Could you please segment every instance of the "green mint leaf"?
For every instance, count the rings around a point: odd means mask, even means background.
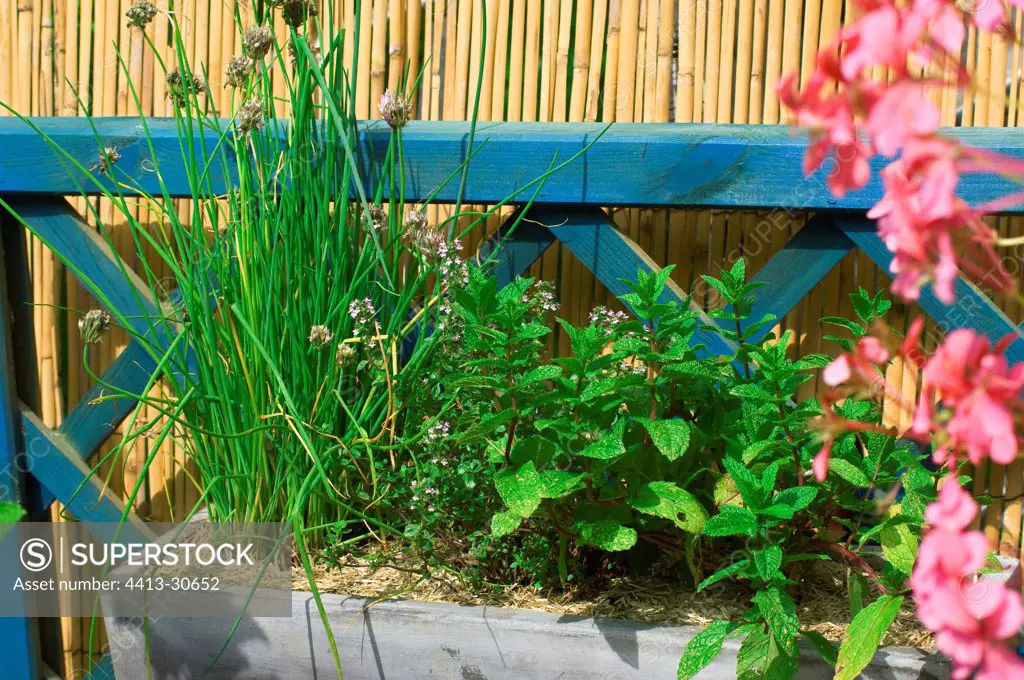
[[[610,433],[604,433],[599,440],[580,451],[577,455],[589,458],[604,460],[611,460],[625,454],[625,448],[622,440],[623,430],[623,426],[615,426]]]
[[[851,462],[839,457],[832,457],[830,461],[829,468],[830,473],[833,473],[851,484],[860,488],[867,488],[870,484],[870,480],[864,472]]]
[[[662,420],[642,420],[641,422],[648,432],[654,444],[663,455],[671,461],[676,460],[685,454],[690,442],[690,426],[686,421],[676,418]]]
[[[893,524],[882,529],[879,533],[878,538],[885,556],[890,564],[905,575],[909,576],[916,560],[919,545],[914,530],[906,524]],[[894,510],[898,511],[898,507],[894,506]]]
[[[768,391],[765,387],[757,383],[749,383],[737,385],[730,390],[730,393],[736,396],[754,400],[763,401],[774,402],[778,400],[777,395],[773,392]]]
[[[807,508],[817,495],[819,487],[811,486],[804,486],[785,489],[774,496],[771,505],[763,509],[762,513],[778,519],[791,519],[795,513]]]
[[[509,468],[502,470],[495,474],[494,480],[497,491],[510,510],[516,513],[523,518],[529,518],[539,506],[541,501],[541,487],[540,478],[532,460],[514,468]]]
[[[746,508],[727,504],[719,509],[719,514],[710,517],[705,523],[703,529],[703,535],[717,537],[736,535],[753,536],[757,527],[757,519],[753,512]]]
[[[753,598],[768,626],[772,636],[784,644],[788,644],[795,640],[800,624],[796,614],[795,603],[791,596],[776,587],[768,587],[758,591]]]
[[[672,483],[663,481],[648,483],[639,489],[635,497],[629,500],[629,505],[640,512],[672,520],[680,529],[695,534],[699,534],[707,519],[707,513],[696,497]]]
[[[742,573],[750,566],[750,559],[741,559],[734,563],[721,569],[705,579],[698,585],[697,592],[701,591],[705,588],[734,575]]]
[[[781,576],[781,567],[783,555],[782,549],[777,545],[772,545],[754,554],[754,560],[758,573],[765,582],[771,582]]]
[[[500,538],[510,534],[518,529],[522,521],[522,517],[517,513],[513,511],[503,511],[492,516],[491,523],[491,530],[494,538]]]
[[[742,497],[745,504],[754,509],[760,508],[765,499],[761,486],[761,480],[742,463],[735,459],[727,457],[722,461],[724,466],[735,484]]]
[[[716,620],[702,630],[688,642],[679,663],[677,675],[678,680],[690,680],[721,653],[726,637],[733,625],[726,621]]]
[[[854,618],[840,647],[834,680],[854,680],[868,665],[878,649],[884,635],[900,611],[904,598],[900,596],[883,595],[875,602],[862,609]]]
[[[627,550],[635,545],[637,538],[637,533],[634,529],[624,526],[613,520],[599,520],[597,521],[582,521],[577,524],[577,530],[580,535],[581,542],[609,551],[620,551]]]
[[[559,366],[547,365],[535,368],[526,373],[518,380],[514,386],[515,389],[520,389],[538,382],[555,379],[561,376],[562,370]]]
[[[767,634],[758,627],[749,632],[741,645],[737,660],[737,680],[787,680],[795,674],[798,666],[798,654],[794,644],[787,647],[773,636]]]
[[[541,498],[554,499],[565,497],[583,487],[583,480],[586,476],[585,472],[576,474],[569,472],[553,470],[548,470],[540,473]]]

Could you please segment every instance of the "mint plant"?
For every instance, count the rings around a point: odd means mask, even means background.
[[[837,677],[853,678],[866,666],[902,604],[923,521],[923,508],[935,495],[936,475],[922,463],[924,456],[889,434],[855,431],[837,437],[826,482],[812,476],[812,459],[823,443],[815,422],[831,407],[845,419],[878,426],[882,411],[870,400],[849,399],[832,407],[798,396],[799,388],[830,360],[824,355],[791,356],[792,332],[754,342],[748,339],[774,318],[750,319],[758,284],[747,281],[742,260],[716,278],[704,277],[727,305],[704,316],[685,306],[661,301],[672,269],[639,274],[622,300],[636,317],[598,307],[582,327],[552,317],[558,306],[546,285],[522,278],[499,290],[494,278],[472,268],[464,288],[452,291],[450,311],[440,322],[442,349],[425,379],[432,392],[415,406],[427,431],[443,426],[443,445],[452,475],[433,467],[435,441],[425,438],[415,461],[416,490],[440,475],[459,488],[440,494],[411,524],[419,532],[435,516],[430,535],[472,536],[477,558],[508,574],[525,565],[529,583],[544,582],[543,555],[557,544],[557,574],[563,585],[587,572],[587,555],[630,555],[629,565],[648,563],[658,554],[674,555],[699,591],[727,579],[750,592],[749,609],[738,621],[715,621],[688,645],[679,664],[679,678],[692,678],[720,652],[726,638],[743,635],[737,671],[740,678],[789,678],[799,667],[801,637],[837,670]],[[837,561],[847,567],[852,621],[849,638],[839,647],[803,626],[797,614],[801,573],[823,559]],[[859,292],[854,299],[858,321],[828,319],[858,338],[888,310],[888,301]],[[698,330],[714,333],[734,348],[730,355],[707,357],[696,340]],[[569,355],[548,357],[546,340],[556,322],[567,335]],[[479,529],[485,515],[490,532]]]
[[[691,678],[719,653],[726,638],[745,635],[738,657],[738,678],[790,678],[799,667],[798,638],[803,637],[836,671],[836,679],[853,679],[866,667],[902,605],[922,526],[924,506],[935,497],[936,475],[923,465],[924,456],[887,434],[848,432],[836,440],[827,478],[822,483],[806,473],[821,443],[821,436],[807,424],[823,410],[816,400],[797,400],[797,388],[812,377],[808,372],[827,364],[828,358],[813,355],[794,360],[788,357],[789,331],[776,342],[747,343],[743,329],[744,313],[751,308],[749,284],[742,283],[742,267],[713,284],[733,310],[717,316],[735,324],[738,331],[725,331],[737,344],[731,393],[742,398],[722,434],[727,444],[715,500],[718,512],[705,523],[704,536],[742,542],[735,559],[701,582],[698,591],[729,577],[748,584],[754,593],[742,622],[715,621],[688,645],[679,666],[679,678]],[[795,611],[801,568],[816,560],[836,560],[847,566],[852,624],[838,650],[824,637],[803,628]],[[889,302],[861,291],[852,298],[859,322],[830,318],[859,338],[888,311]],[[882,414],[873,401],[849,399],[834,407],[843,418],[877,426]],[[876,496],[879,491],[902,489],[902,503],[889,502],[896,494]],[[881,557],[869,550],[880,542]],[[866,604],[868,594],[878,594],[874,602]],[[845,347],[846,339],[831,337]]]

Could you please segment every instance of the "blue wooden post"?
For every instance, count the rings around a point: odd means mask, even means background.
[[[16,387],[14,379],[14,365],[11,320],[12,316],[7,293],[6,251],[0,257],[0,501],[22,503],[25,484],[24,470],[28,467],[19,452],[18,420],[16,416]],[[36,621],[17,614],[26,612],[25,601],[12,599],[21,609],[17,612],[7,611],[4,618],[0,618],[0,664],[3,680],[37,680],[40,676],[39,648]],[[21,570],[16,557],[4,555],[0,560],[0,570]]]

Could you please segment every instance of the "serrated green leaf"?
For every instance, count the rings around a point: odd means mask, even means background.
[[[743,284],[746,279],[746,275],[745,258],[739,258],[733,265],[729,273],[733,280],[737,284]]]
[[[577,529],[580,535],[581,542],[609,551],[618,551],[627,550],[635,545],[637,538],[636,531],[613,520],[599,520],[597,521],[582,521],[577,524]]]
[[[820,319],[821,323],[834,325],[842,327],[850,331],[855,337],[862,337],[867,334],[863,327],[859,324],[843,317],[833,317],[824,317]]]
[[[661,420],[646,420],[641,421],[651,437],[654,444],[665,457],[673,461],[685,454],[690,442],[690,426],[686,421],[677,418]]]
[[[853,680],[867,667],[877,650],[885,633],[897,616],[904,600],[902,596],[883,595],[875,602],[862,609],[853,619],[841,644],[834,680]]]
[[[799,620],[796,615],[795,603],[791,596],[776,587],[767,587],[759,590],[752,598],[766,622],[772,635],[782,643],[787,644],[795,639],[799,628]]]
[[[515,338],[518,341],[541,338],[549,334],[551,331],[550,327],[540,324],[532,323],[524,326],[516,331]]]
[[[544,365],[533,369],[524,374],[517,382],[515,386],[517,390],[529,385],[546,380],[552,380],[561,376],[562,372],[560,366],[550,365]]]
[[[707,513],[696,497],[672,483],[662,481],[648,483],[638,490],[634,498],[629,500],[629,505],[640,512],[672,520],[678,527],[690,533],[699,534],[707,518]]]
[[[909,576],[913,569],[918,551],[918,540],[912,528],[905,524],[893,524],[881,530],[878,535],[878,539],[886,558],[892,566],[904,574]]]
[[[583,479],[587,477],[585,473],[573,473],[555,470],[546,470],[540,474],[541,498],[555,499],[561,498],[583,487]]]
[[[625,454],[625,448],[622,439],[623,429],[620,425],[613,428],[611,432],[602,434],[599,440],[579,451],[576,455],[601,460],[611,460]]]
[[[789,680],[796,672],[798,665],[798,656],[794,643],[788,648],[774,637],[767,634],[758,627],[749,632],[741,645],[737,659],[737,680]]]
[[[629,387],[641,384],[645,381],[645,377],[641,375],[629,373],[629,374],[598,379],[589,382],[580,394],[580,399],[586,402],[616,391]]]
[[[832,359],[829,355],[818,353],[813,353],[804,356],[797,360],[793,364],[794,368],[801,370],[823,368],[831,363]]]
[[[762,514],[781,519],[791,519],[794,514],[807,508],[817,495],[819,489],[814,486],[804,486],[800,487],[793,487],[785,489],[774,496],[770,505],[762,510]]]
[[[723,464],[739,491],[746,505],[755,509],[760,507],[764,501],[764,496],[759,478],[740,461],[727,457],[723,459]]]
[[[774,393],[769,391],[759,383],[748,383],[734,386],[729,392],[733,395],[753,400],[773,402],[778,401],[778,396]]]
[[[494,481],[497,491],[509,509],[524,518],[528,518],[539,507],[541,500],[541,487],[540,478],[532,461],[528,461],[516,468],[508,468],[495,474]]]
[[[493,537],[498,538],[511,534],[518,529],[522,521],[522,517],[517,513],[511,510],[497,513],[491,517],[491,530]]]
[[[688,642],[679,663],[677,674],[678,680],[690,680],[720,654],[725,640],[732,626],[728,621],[716,620],[702,630]]]
[[[781,574],[780,570],[782,562],[783,554],[781,547],[773,544],[762,550],[754,553],[754,560],[758,573],[765,582],[770,582],[778,578]]]
[[[748,465],[762,455],[789,443],[783,440],[768,440],[760,439],[746,446],[741,454],[742,462]]]
[[[834,473],[851,484],[860,488],[867,488],[870,484],[870,480],[865,473],[852,463],[844,459],[837,457],[832,457],[829,464],[829,469],[830,473]]]
[[[708,275],[701,275],[701,278],[724,298],[728,301],[731,301],[731,296],[727,284],[720,280]]]
[[[705,522],[703,529],[704,535],[716,537],[736,535],[752,536],[756,530],[757,524],[756,516],[748,508],[731,505],[721,506],[718,514],[711,517]]]
[[[698,585],[697,592],[720,581],[745,571],[750,565],[750,559],[742,559],[721,569],[705,579]]]

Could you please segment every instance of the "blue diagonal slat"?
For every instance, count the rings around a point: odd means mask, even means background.
[[[747,323],[757,323],[768,313],[781,320],[853,249],[854,244],[834,223],[832,215],[820,215],[815,217],[797,234],[793,237],[752,277],[752,281],[766,284],[754,292],[755,302]],[[752,342],[759,342],[771,329],[771,324],[767,324],[746,339]]]
[[[531,266],[541,257],[554,242],[555,238],[551,231],[528,216],[515,224],[522,212],[516,210],[494,234],[480,245],[476,259],[480,264],[490,267],[497,279],[499,289],[528,271]]]
[[[103,480],[94,475],[76,451],[71,448],[62,436],[49,428],[26,406],[19,403],[15,412],[19,417],[27,457],[26,466],[30,473],[67,507],[68,511],[77,519],[84,522],[109,523],[120,523],[125,510],[125,504],[108,489],[104,487]],[[109,530],[109,535],[99,537],[110,541],[117,535],[127,542],[145,543],[156,538],[133,513],[128,513],[127,520],[122,526],[116,529],[105,524],[97,525],[97,531]]]
[[[88,674],[81,680],[117,680],[114,670],[113,661],[109,653],[102,656],[96,663]]]
[[[1006,356],[1012,362],[1024,361],[1024,333],[1017,326],[998,306],[973,284],[959,276],[953,285],[956,301],[953,305],[946,305],[936,297],[930,284],[922,288],[918,302],[922,309],[943,328],[948,331],[960,328],[972,328],[996,342],[1010,333],[1018,336],[1006,350]],[[888,272],[894,256],[878,236],[876,224],[866,219],[838,217],[835,223],[852,241],[880,267]]]
[[[662,269],[643,250],[640,246],[623,234],[604,212],[595,208],[578,209],[551,207],[535,207],[530,210],[529,218],[546,226],[557,239],[567,248],[617,297],[631,291],[621,280],[634,281],[639,270],[649,273]],[[693,343],[705,346],[702,354],[721,356],[735,354],[735,347],[717,334],[697,328]],[[688,296],[680,287],[670,280],[661,297],[662,302],[674,302],[680,305],[688,304]],[[697,313],[701,323],[712,324],[711,319],[694,303],[689,306]]]

